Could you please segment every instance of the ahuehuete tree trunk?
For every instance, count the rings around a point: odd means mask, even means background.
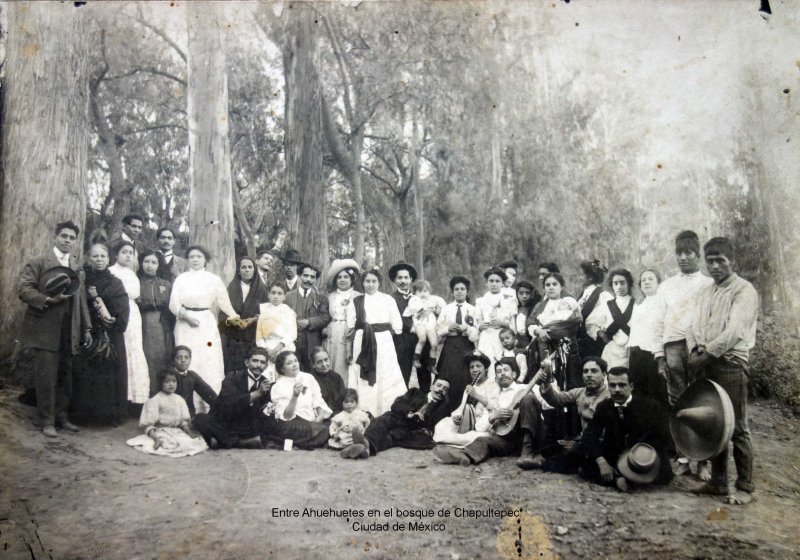
[[[318,73],[319,60],[317,23],[311,7],[301,3],[294,3],[283,13],[286,19],[283,52],[285,83],[285,119],[286,125],[285,140],[286,180],[290,196],[288,223],[289,245],[296,249],[304,259],[324,271],[328,264],[328,244],[323,173],[323,122],[321,86]]]
[[[226,63],[220,25],[220,8],[216,3],[190,2],[186,5],[188,25],[188,95],[190,202],[189,222],[191,242],[205,246],[214,256],[207,268],[221,276],[226,282],[232,278],[235,270],[234,229],[229,137],[228,94]]]
[[[425,242],[424,213],[421,180],[420,182],[419,171],[420,150],[419,141],[420,129],[419,124],[414,120],[412,128],[412,137],[410,145],[409,155],[411,160],[411,178],[414,192],[415,202],[415,222],[416,226],[415,247],[415,263],[418,273],[420,279],[425,279],[424,266],[424,246]]]
[[[89,132],[88,93],[88,44],[85,38],[86,14],[69,4],[53,2],[7,3],[8,17],[5,68],[5,104],[3,118],[2,188],[0,230],[2,260],[0,289],[0,360],[7,361],[19,348],[17,335],[24,307],[17,297],[16,288],[22,265],[32,257],[52,249],[55,223],[71,219],[83,229],[86,213],[86,191]],[[83,230],[77,246],[82,247]]]

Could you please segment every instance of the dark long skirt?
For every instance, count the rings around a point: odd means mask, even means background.
[[[92,423],[118,425],[127,418],[128,401],[127,396],[127,382],[128,378],[125,346],[123,333],[111,333],[110,338],[114,351],[114,356],[104,359],[91,358],[83,353],[73,359],[71,412],[70,416],[76,423]],[[95,331],[92,336],[100,336]]]
[[[466,386],[470,383],[469,367],[464,364],[463,359],[465,354],[474,350],[475,346],[466,336],[447,336],[444,341],[437,367],[439,374],[439,378],[446,380],[450,383],[448,395],[450,413],[460,405]]]
[[[629,366],[631,383],[633,383],[633,390],[637,395],[652,398],[663,404],[666,409],[670,410],[667,393],[667,384],[665,379],[658,374],[658,364],[656,359],[651,352],[643,350],[638,347],[632,347],[630,351]]]
[[[148,367],[150,379],[150,397],[162,390],[157,381],[157,373],[170,366],[173,343],[172,332],[166,319],[160,310],[141,311],[142,323],[143,347]]]
[[[572,337],[569,351],[565,364],[557,356],[554,362],[554,377],[560,389],[564,391],[583,386],[582,373],[580,363],[581,359],[576,338]],[[576,437],[581,433],[582,429],[579,412],[575,403],[564,406],[558,406],[553,409],[551,416],[551,425],[549,431],[551,439],[571,439]],[[548,343],[537,340],[536,360],[540,362],[556,349],[556,345],[552,341]]]
[[[330,436],[328,426],[314,422],[311,422],[299,417],[296,417],[288,421],[279,420],[275,424],[278,439],[289,439],[293,440],[293,447],[301,449],[311,449],[325,446]]]
[[[232,371],[241,368],[247,359],[249,352],[255,345],[255,336],[256,332],[255,325],[243,331],[236,330],[231,327],[220,329],[223,348],[225,367],[226,371]]]

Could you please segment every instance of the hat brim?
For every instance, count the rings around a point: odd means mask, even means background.
[[[48,294],[48,296],[54,296],[60,294],[71,296],[77,293],[81,285],[79,276],[74,270],[68,267],[58,266],[45,271],[40,278],[39,285],[39,291]],[[63,274],[69,277],[70,282],[65,289],[60,289],[52,293],[46,289],[46,284],[53,278],[60,274]]]
[[[630,467],[628,460],[627,461],[630,448],[620,455],[617,465],[617,467],[621,474],[627,479],[633,482],[643,484],[649,484],[656,480],[660,472],[661,465],[660,460],[655,462],[652,468],[644,473],[633,471]]]
[[[688,387],[677,400],[670,414],[670,431],[678,451],[691,460],[703,461],[718,455],[729,442],[733,433],[734,423],[733,405],[726,391],[718,384],[708,379],[702,379]],[[713,411],[713,415],[699,424],[690,422],[680,416],[680,412],[695,408]]]
[[[391,281],[394,282],[395,279],[398,272],[402,270],[407,270],[411,277],[412,281],[416,280],[418,275],[416,269],[411,265],[407,263],[398,263],[389,268],[388,274]]]

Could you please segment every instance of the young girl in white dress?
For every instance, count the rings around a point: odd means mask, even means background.
[[[369,416],[365,411],[358,409],[358,394],[356,390],[352,389],[347,389],[343,401],[343,410],[333,417],[329,428],[330,438],[327,445],[336,449],[342,449],[347,446],[353,444],[353,431],[356,430],[362,434],[366,429],[370,422]]]
[[[256,345],[266,349],[269,355],[269,362],[265,374],[271,381],[275,381],[277,376],[275,369],[275,360],[278,354],[285,350],[295,351],[295,343],[297,336],[296,312],[284,303],[285,293],[282,285],[274,282],[269,289],[269,302],[260,304],[259,309],[259,316],[256,329]]]

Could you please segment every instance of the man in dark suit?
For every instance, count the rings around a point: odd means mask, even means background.
[[[45,254],[32,259],[23,267],[18,286],[18,296],[27,306],[23,320],[21,338],[24,344],[31,349],[37,399],[37,407],[43,434],[48,437],[57,437],[56,426],[75,432],[80,430],[67,419],[67,410],[70,392],[71,357],[78,352],[81,342],[86,346],[91,345],[91,321],[80,275],[75,271],[79,269],[77,257],[70,255],[78,241],[79,228],[72,220],[55,225],[55,247]]]
[[[281,257],[281,261],[284,268],[284,278],[282,279],[284,290],[287,293],[295,289],[299,286],[299,265],[304,262],[299,253],[292,249],[287,249]]]
[[[156,235],[159,252],[161,252],[170,271],[172,283],[176,277],[188,269],[188,262],[183,258],[173,253],[173,250],[176,239],[174,231],[168,227],[162,227],[157,231]]]
[[[331,321],[327,295],[320,293],[316,286],[319,270],[307,263],[302,263],[297,266],[299,279],[296,289],[287,293],[285,303],[294,310],[297,316],[297,336],[296,345],[297,353],[302,372],[312,372],[312,363],[311,350],[322,345],[323,336],[322,331]]]
[[[141,235],[144,229],[144,219],[141,215],[135,214],[129,214],[122,218],[122,230],[120,235],[107,241],[106,244],[113,256],[117,246],[124,241],[133,244],[134,248],[134,270],[138,270],[138,263],[139,255],[148,248],[140,239]]]
[[[669,449],[671,445],[667,411],[655,400],[632,394],[633,385],[630,381],[628,368],[616,367],[608,370],[607,381],[610,398],[599,403],[591,420],[583,432],[579,445],[580,451],[584,453],[586,460],[580,472],[585,478],[606,485],[615,485],[623,490],[627,490],[627,480],[616,467],[621,456],[636,444],[645,443],[652,447],[658,455],[658,475],[655,479],[655,483],[667,483],[673,476],[669,461]]]
[[[401,334],[393,336],[398,362],[407,387],[409,384],[413,367],[415,348],[419,339],[413,329],[413,318],[402,316],[412,295],[411,285],[417,278],[417,271],[413,266],[401,260],[389,269],[389,278],[394,284],[396,289],[391,295],[395,299],[403,321],[403,328]],[[417,368],[417,379],[420,389],[425,392],[431,387],[431,374],[427,364],[423,363],[421,368]],[[420,355],[429,356],[430,346],[427,341]]]
[[[393,447],[401,447],[413,449],[432,449],[435,445],[432,436],[435,425],[449,414],[447,394],[449,387],[449,381],[442,379],[437,379],[428,392],[413,387],[405,394],[397,398],[392,405],[391,410],[374,419],[362,435],[357,429],[352,432],[354,443],[341,451],[341,457],[351,459],[366,458]]]
[[[208,414],[197,414],[193,421],[193,426],[212,448],[221,447],[228,450],[240,441],[260,436],[263,440],[271,434],[275,433],[275,418],[263,414],[263,409],[270,401],[270,390],[273,384],[267,377],[262,375],[267,366],[268,356],[265,349],[253,347],[242,369],[228,373],[223,381],[219,395],[213,403]]]

